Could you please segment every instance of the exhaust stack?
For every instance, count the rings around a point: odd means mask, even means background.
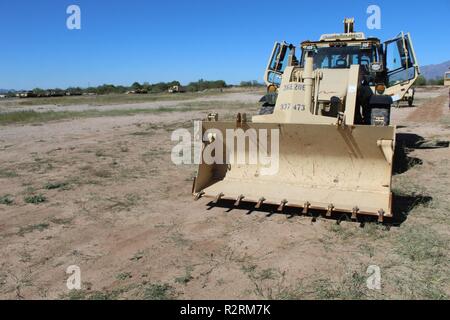
[[[349,33],[354,33],[354,18],[345,18],[344,21],[344,33],[348,34]]]

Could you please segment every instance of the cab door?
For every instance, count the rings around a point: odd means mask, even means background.
[[[384,42],[384,59],[387,78],[387,85],[386,94],[391,95],[394,101],[400,100],[411,86],[417,78],[420,72],[410,35],[409,33],[405,34],[402,32],[396,37],[388,41]]]
[[[267,86],[272,85],[280,86],[282,76],[285,68],[295,59],[295,48],[294,46],[283,41],[284,42],[275,42],[266,70],[264,79]]]

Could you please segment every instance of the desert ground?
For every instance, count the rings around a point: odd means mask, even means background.
[[[440,87],[417,88],[414,107],[392,108],[392,123],[398,126],[397,145],[402,151],[397,152],[393,181],[395,218],[380,224],[373,220],[353,222],[340,216],[329,218],[278,213],[265,210],[250,212],[249,208],[234,208],[224,203],[211,207],[207,199],[193,200],[191,189],[196,165],[173,165],[170,156],[172,147],[171,134],[175,128],[192,128],[192,120],[204,118],[208,112],[218,112],[221,118],[231,119],[236,112],[257,113],[261,91],[214,92],[210,94],[164,95],[151,101],[128,101],[59,99],[41,102],[32,100],[0,100],[0,299],[341,299],[448,299],[450,295],[450,233],[449,158],[450,121],[448,88]],[[82,288],[78,290],[68,290],[66,268],[72,265],[80,266]],[[379,266],[381,273],[381,290],[371,290],[366,286],[367,270],[370,265]]]

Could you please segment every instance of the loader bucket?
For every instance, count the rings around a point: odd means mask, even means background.
[[[380,219],[392,216],[391,205],[391,180],[393,149],[395,141],[395,126],[380,127],[360,125],[345,126],[313,124],[236,123],[232,122],[204,121],[201,128],[204,134],[203,151],[209,151],[207,147],[212,141],[224,147],[224,160],[233,153],[237,156],[245,154],[248,161],[251,140],[256,136],[247,137],[244,150],[239,150],[237,140],[231,146],[225,131],[247,130],[254,129],[259,133],[261,128],[268,131],[267,139],[264,135],[256,135],[258,147],[262,138],[266,140],[268,154],[275,158],[276,148],[274,143],[278,143],[278,169],[275,173],[263,174],[264,170],[270,166],[259,157],[255,163],[232,163],[216,164],[200,163],[192,191],[196,197],[209,197],[215,199],[235,199],[237,205],[243,202],[253,202],[258,209],[263,203],[277,205],[280,211],[286,206],[303,208],[299,212],[307,213],[308,209],[326,210],[328,216],[333,212],[351,212],[354,219],[359,214],[375,215]],[[271,141],[276,135],[278,131],[278,140]],[[221,133],[207,135],[210,131]],[[205,160],[205,152],[201,157]]]

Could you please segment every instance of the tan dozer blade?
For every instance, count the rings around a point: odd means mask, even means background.
[[[264,166],[259,160],[253,164],[243,164],[200,164],[198,174],[193,187],[194,195],[218,199],[231,199],[237,202],[254,202],[258,209],[262,203],[277,205],[281,211],[284,206],[303,208],[303,213],[310,209],[322,209],[330,212],[348,212],[354,214],[365,214],[392,217],[391,204],[391,180],[392,162],[395,133],[395,128],[390,126],[382,127],[358,125],[346,126],[311,124],[286,124],[252,123],[248,122],[241,124],[243,130],[254,129],[267,129],[267,150],[272,157],[277,155],[269,152],[276,150],[271,144],[271,129],[279,129],[279,160],[277,173],[265,175],[261,174],[263,168],[271,167],[267,162]],[[226,129],[236,129],[236,123],[228,122],[204,121],[203,131],[213,128],[219,130],[223,136],[224,154],[229,155],[232,147],[235,151],[235,155],[239,156],[236,140],[233,146],[227,146],[225,137]],[[245,153],[248,157],[250,139],[246,138]]]

